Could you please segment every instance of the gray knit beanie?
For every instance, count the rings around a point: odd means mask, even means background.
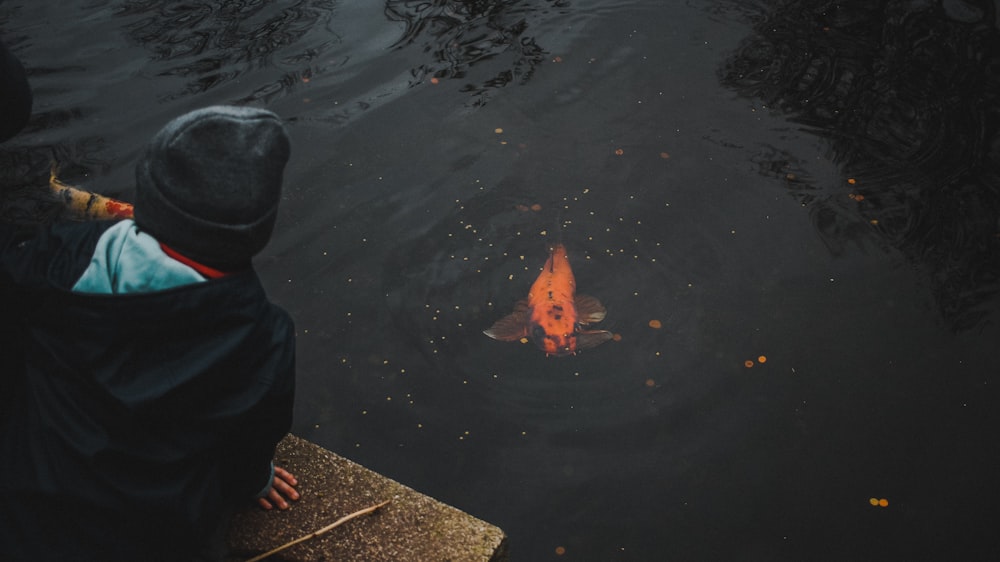
[[[224,270],[234,270],[249,265],[251,258],[267,244],[274,226],[281,193],[283,171],[290,154],[289,138],[280,120],[273,112],[249,107],[215,106],[193,111],[171,121],[152,138],[136,169],[135,221],[140,228],[188,258]]]

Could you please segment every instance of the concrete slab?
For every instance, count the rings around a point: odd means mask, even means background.
[[[289,435],[278,445],[276,462],[297,476],[301,498],[290,510],[267,512],[254,508],[238,513],[228,536],[228,543],[234,560],[244,560],[323,528],[344,516],[387,500],[392,502],[373,513],[358,517],[319,537],[313,538],[274,555],[266,560],[295,562],[336,561],[395,562],[399,561],[504,562],[508,561],[506,536],[501,529],[418,492],[296,436]]]

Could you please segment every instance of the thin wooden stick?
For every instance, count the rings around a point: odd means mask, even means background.
[[[323,528],[282,545],[265,553],[247,560],[246,562],[256,562],[262,560],[290,547],[310,539],[318,537],[339,526],[355,518],[375,511],[383,507],[391,502],[391,500],[386,500],[378,504],[354,512],[339,519],[335,522]]]

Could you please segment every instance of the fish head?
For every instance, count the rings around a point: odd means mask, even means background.
[[[576,312],[572,304],[550,301],[542,305],[531,308],[529,324],[529,334],[537,346],[549,355],[562,356],[574,354],[577,348],[576,337],[577,333]]]
[[[545,351],[547,355],[560,356],[572,355],[576,353],[577,345],[577,336],[576,332],[571,332],[567,333],[562,331],[556,332],[548,331],[542,326],[538,324],[532,324],[530,332],[531,338],[534,342],[541,350]]]

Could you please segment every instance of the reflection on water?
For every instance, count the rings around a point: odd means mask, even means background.
[[[133,19],[127,26],[128,37],[151,51],[157,75],[182,77],[187,81],[181,90],[163,93],[164,100],[201,93],[237,79],[249,70],[274,66],[295,68],[277,81],[262,86],[241,101],[245,103],[261,100],[265,101],[312,75],[308,63],[321,55],[337,39],[333,35],[316,44],[299,42],[305,35],[315,28],[323,28],[331,18],[336,4],[335,0],[302,0],[291,3],[229,1],[212,3],[167,3],[146,0],[127,2],[115,11],[115,16]],[[295,45],[295,52],[285,52],[280,60],[273,60],[277,50]]]
[[[513,82],[523,83],[529,79],[538,65],[544,61],[546,52],[533,35],[529,20],[535,15],[546,15],[550,9],[567,8],[570,3],[566,0],[546,0],[542,2],[519,0],[496,1],[492,0],[386,0],[385,13],[391,20],[405,22],[405,31],[394,47],[400,48],[415,44],[419,44],[425,53],[432,53],[434,59],[413,70],[416,77],[430,76],[435,79],[468,79],[469,68],[493,60],[493,76],[477,82],[468,82],[462,89],[474,97],[474,106],[485,102],[488,90],[503,87]]]
[[[897,248],[926,273],[942,317],[956,330],[972,329],[987,318],[986,304],[1000,291],[1000,135],[1000,43],[994,2],[970,0],[896,2],[816,3],[795,0],[767,0],[753,31],[721,71],[723,82],[745,96],[761,100],[768,108],[789,114],[793,120],[829,140],[832,156],[846,177],[844,187],[822,196],[798,172],[798,164],[787,154],[761,157],[761,172],[780,176],[809,204],[817,230],[835,251],[849,242],[873,242]]]
[[[260,87],[240,102],[269,101],[330,68],[326,55],[339,40],[336,33],[318,34],[314,40],[302,41],[308,33],[329,28],[335,17],[337,4],[334,0],[301,0],[292,4],[268,2],[168,3],[147,1],[126,2],[114,15],[135,20],[127,25],[129,38],[152,51],[156,75],[183,77],[186,83],[182,89],[162,94],[168,100],[204,92],[235,80],[251,70],[274,66],[288,70],[277,80]],[[434,58],[411,69],[411,86],[428,78],[470,80],[462,90],[474,97],[474,104],[484,103],[488,90],[526,81],[547,54],[532,35],[530,19],[570,5],[566,0],[525,1],[421,0],[386,0],[384,12],[390,20],[404,23],[405,29],[395,43],[383,47],[401,49],[415,44]],[[490,61],[490,77],[471,81],[468,70]]]

